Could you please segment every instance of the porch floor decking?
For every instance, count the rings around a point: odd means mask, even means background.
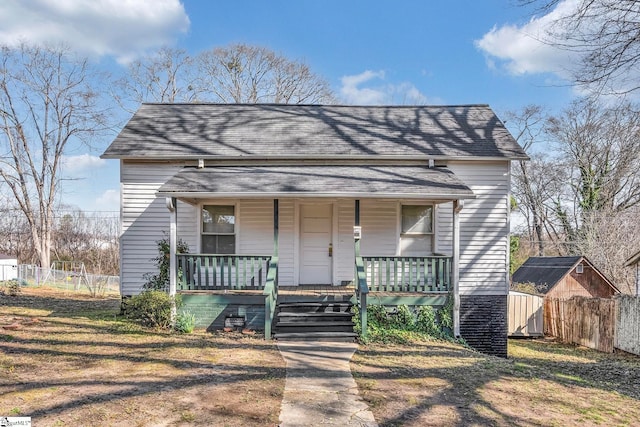
[[[218,289],[196,290],[182,290],[178,289],[177,294],[194,295],[229,295],[258,296],[256,295],[263,296],[263,289],[232,289],[216,288]]]
[[[355,292],[355,285],[332,286],[330,285],[300,285],[296,286],[279,286],[278,291],[278,295],[295,296],[353,296]],[[449,292],[400,292],[392,291],[368,291],[369,298],[384,297],[410,297],[437,296],[446,296]]]
[[[282,285],[278,287],[278,295],[287,296],[352,296],[355,292],[355,286],[353,285],[342,286],[320,285],[309,285],[287,286]]]
[[[278,295],[283,296],[352,296],[355,292],[355,285],[340,286],[322,285],[299,285],[297,286],[278,286]],[[219,289],[197,290],[177,290],[180,294],[203,295],[263,295],[263,289],[241,289],[243,290],[224,288]],[[373,291],[369,291],[369,298],[384,297],[416,297],[429,295],[433,296],[440,295],[447,295],[449,292],[391,292],[387,291],[383,292]]]

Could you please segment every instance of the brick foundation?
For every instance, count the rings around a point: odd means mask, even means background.
[[[460,300],[461,304],[460,313],[460,331],[462,336],[470,346],[479,351],[484,353],[501,357],[507,357],[507,332],[508,328],[507,319],[507,295],[491,296],[483,296],[461,295]]]

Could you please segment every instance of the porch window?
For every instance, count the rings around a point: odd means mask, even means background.
[[[202,223],[201,252],[211,254],[235,254],[235,206],[231,205],[205,205],[202,209]]]
[[[433,234],[433,206],[427,205],[402,205],[402,220],[401,233],[405,235],[416,235]]]

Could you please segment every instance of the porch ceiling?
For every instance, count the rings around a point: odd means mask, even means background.
[[[442,167],[433,168],[414,166],[303,166],[228,167],[184,168],[164,184],[158,191],[158,196],[173,197],[183,199],[272,197],[276,198],[297,197],[397,198],[447,200],[475,198],[474,192],[449,169]]]

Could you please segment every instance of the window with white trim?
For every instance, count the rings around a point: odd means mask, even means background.
[[[401,233],[404,235],[420,235],[433,234],[433,205],[402,205],[401,222],[402,220],[401,229]]]
[[[235,226],[235,206],[231,205],[204,205],[202,208],[201,252],[208,254],[234,254],[236,245]]]

